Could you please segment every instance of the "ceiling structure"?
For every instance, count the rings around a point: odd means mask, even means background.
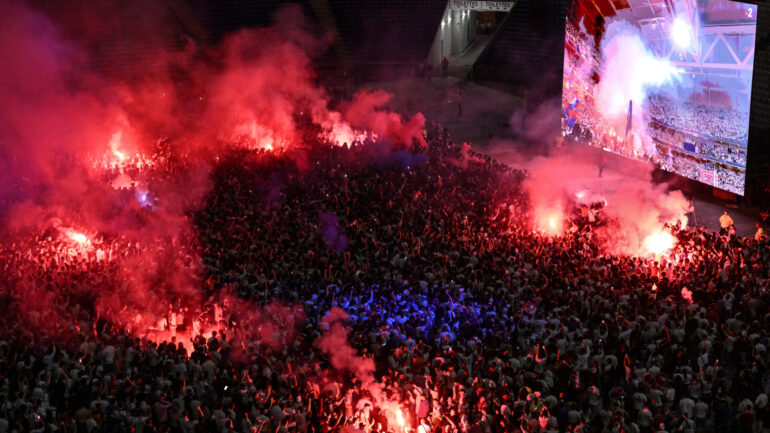
[[[753,46],[757,26],[749,20],[739,20],[728,23],[716,24],[701,23],[702,10],[699,9],[698,0],[578,0],[575,5],[579,9],[579,15],[585,17],[583,23],[590,35],[596,33],[596,24],[606,23],[611,17],[618,16],[636,24],[653,52],[661,58],[668,60],[689,73],[728,76],[739,76],[751,71],[753,67],[754,51]],[[670,39],[672,27],[677,19],[682,20],[691,31],[692,45],[685,50],[674,45]]]

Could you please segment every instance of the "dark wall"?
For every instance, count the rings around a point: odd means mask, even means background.
[[[204,5],[196,6],[203,24],[209,31],[211,41],[215,43],[228,33],[244,28],[254,28],[272,25],[274,14],[279,8],[288,4],[294,4],[300,6],[305,16],[311,20],[315,21],[312,9],[307,0],[297,1],[265,0],[254,1],[246,0],[207,0]]]
[[[325,21],[316,16],[314,8],[330,11],[337,28],[325,29],[337,34],[356,63],[419,62],[426,58],[446,6],[446,0],[331,0],[325,1],[301,0],[290,2],[275,0],[248,1],[244,0],[208,0],[202,18],[212,34],[212,39],[216,41],[229,32],[246,27],[270,26],[272,14],[280,7],[288,3],[297,3],[309,19],[320,27]]]
[[[528,102],[536,104],[550,98],[560,96],[563,71],[564,36],[566,15],[566,0],[519,0],[474,66],[473,79],[479,81],[499,81],[508,83],[519,90],[527,92]]]
[[[770,187],[770,4],[761,2],[754,2],[759,4],[757,16],[757,30],[752,92],[747,170],[747,181],[746,186],[747,198],[751,201],[766,206],[770,205],[770,192],[765,190]]]
[[[329,5],[336,21],[340,36],[357,63],[414,62],[420,62],[426,59],[446,6],[446,0],[388,0],[329,0]]]

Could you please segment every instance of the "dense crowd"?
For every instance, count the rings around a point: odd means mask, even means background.
[[[589,38],[585,30],[575,25],[572,19],[568,19],[566,23],[566,43],[570,44],[575,50],[579,56],[593,64],[598,64],[599,62],[598,53],[595,46],[595,42]]]
[[[715,158],[721,161],[737,164],[745,167],[747,160],[747,149],[721,142],[709,141],[698,141],[695,145],[697,153]]]
[[[745,190],[746,176],[745,171],[739,171],[737,172],[731,169],[725,168],[720,166],[716,168],[715,172],[716,180],[715,184],[718,188],[738,194],[744,194]]]
[[[564,62],[563,103],[565,110],[565,121],[567,116],[567,108],[571,106],[578,124],[581,130],[595,131],[599,126],[599,116],[591,105],[596,85],[593,75],[599,63],[592,41],[588,40],[585,34],[569,20],[567,20],[566,32],[567,38],[566,43],[569,48],[565,51]],[[573,128],[565,123],[563,129],[565,133],[571,133]]]
[[[745,168],[726,164],[717,160],[711,160],[706,158],[715,157],[722,161],[731,162],[745,165],[746,157],[745,150],[727,151],[729,145],[705,142],[694,140],[697,154],[684,147],[685,136],[680,131],[669,131],[656,127],[650,127],[649,133],[656,143],[657,153],[653,160],[655,164],[665,170],[675,172],[685,177],[706,183],[728,191],[742,195],[744,191],[745,175]]]
[[[748,139],[748,113],[734,109],[720,107],[708,106],[691,102],[683,102],[674,101],[664,95],[656,94],[649,94],[647,100],[648,109],[652,117],[670,126],[681,130],[699,134],[710,138],[730,140],[745,145]]]
[[[665,154],[660,154],[657,160],[660,167],[668,171],[671,171],[691,179],[713,185],[721,189],[743,195],[745,186],[745,170],[735,170],[734,168],[723,165],[701,160],[694,156],[689,154],[674,152],[669,152]]]
[[[747,149],[737,145],[711,139],[707,139],[668,128],[662,125],[655,123],[651,123],[649,130],[651,137],[655,138],[658,143],[700,156],[720,162],[745,167],[747,159]]]
[[[183,236],[166,250],[184,252],[153,264],[157,273],[199,273],[200,311],[181,310],[185,299],[143,299],[157,326],[139,331],[116,321],[91,301],[100,290],[139,302],[123,289],[128,276],[118,271],[121,261],[141,260],[146,249],[162,249],[162,242],[138,245],[104,235],[86,251],[79,251],[55,228],[44,234],[21,234],[0,249],[2,316],[0,330],[0,432],[462,432],[663,432],[686,431],[753,432],[762,428],[767,417],[768,262],[770,251],[766,242],[713,233],[697,228],[669,227],[680,241],[673,251],[658,257],[611,256],[600,249],[590,225],[576,216],[572,230],[553,238],[532,228],[528,199],[521,186],[527,175],[455,144],[444,128],[435,123],[425,130],[428,148],[383,153],[375,142],[339,147],[316,143],[300,165],[281,153],[239,150],[223,156],[211,175],[213,185],[204,207],[191,214],[197,236]],[[261,311],[257,331],[235,315],[235,301]],[[319,344],[341,323],[350,333],[330,351]],[[335,361],[349,343],[354,350],[345,368]],[[238,294],[229,304],[217,295],[227,289]],[[157,332],[170,330],[168,341],[157,340]],[[193,335],[193,342],[181,341],[181,335]]]

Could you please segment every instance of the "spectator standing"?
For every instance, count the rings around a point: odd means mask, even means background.
[[[168,411],[172,406],[172,404],[166,400],[166,395],[160,395],[159,400],[153,407],[156,420],[158,425],[163,426],[168,423]]]
[[[705,426],[709,411],[709,405],[705,402],[702,397],[698,399],[698,401],[695,405],[695,423],[697,432],[701,432],[705,431]]]
[[[442,76],[444,79],[448,78],[448,74],[449,62],[448,58],[445,55],[441,62],[442,72]]]
[[[738,418],[738,429],[739,433],[754,433],[754,427],[755,417],[752,411],[751,405],[746,405],[743,411]]]
[[[726,210],[723,214],[719,219],[720,225],[721,231],[720,229],[720,234],[726,234],[728,231],[729,227],[730,227],[734,225],[734,221]]]
[[[458,117],[461,117],[463,113],[462,111],[463,97],[463,92],[460,88],[459,90],[458,88],[457,99]]]

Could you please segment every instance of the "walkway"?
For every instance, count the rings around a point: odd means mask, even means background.
[[[449,75],[461,79],[465,79],[469,74],[472,67],[487,45],[492,40],[492,35],[478,35],[474,41],[459,55],[449,57]]]

